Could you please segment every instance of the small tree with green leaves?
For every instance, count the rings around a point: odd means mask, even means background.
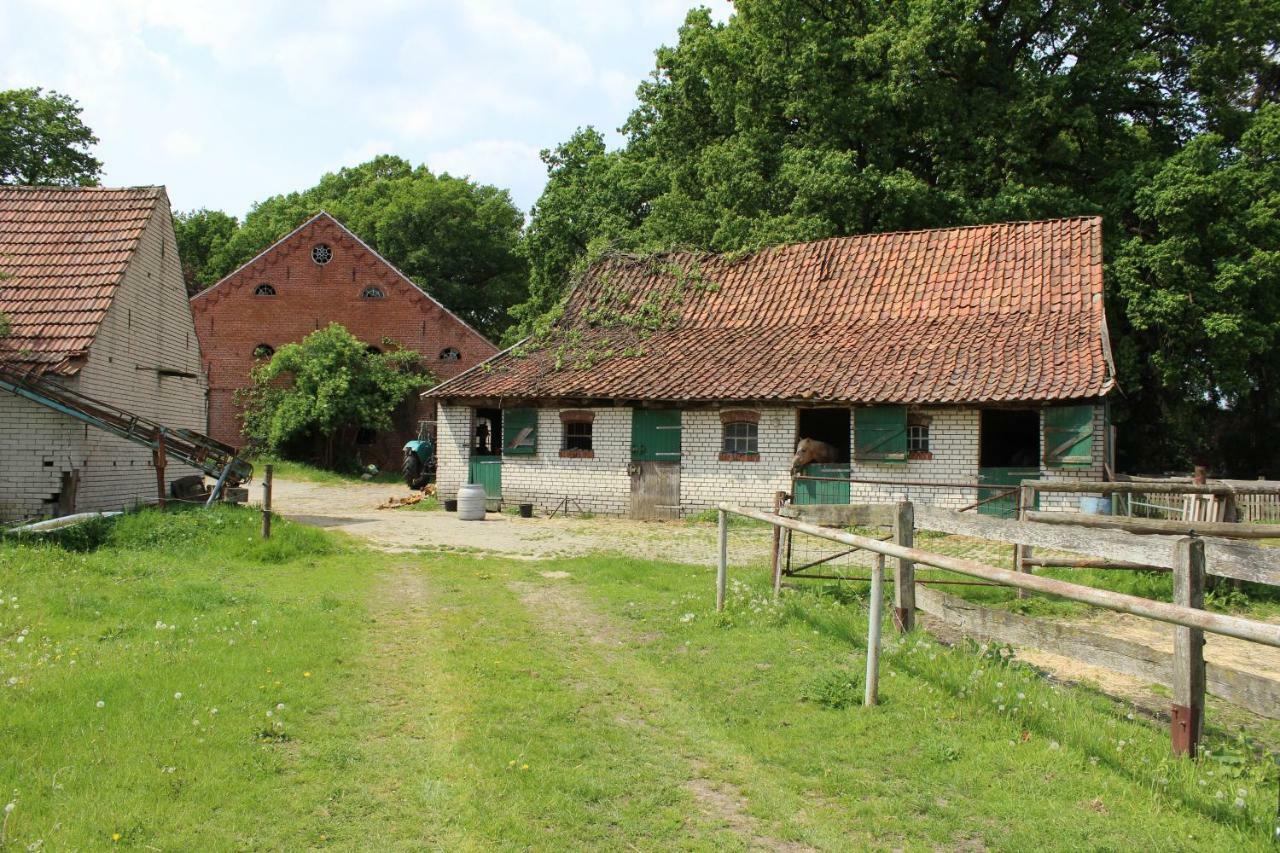
[[[0,91],[0,184],[88,186],[97,185],[103,164],[90,153],[98,139],[80,117],[81,108],[72,98],[53,91],[44,94],[40,87]]]
[[[385,430],[392,427],[392,412],[413,394],[433,385],[436,379],[424,368],[419,353],[398,349],[379,353],[338,324],[334,323],[307,336],[302,342],[283,346],[253,373],[253,386],[240,397],[245,404],[245,432],[257,450],[284,456],[297,455],[301,448],[317,449],[321,466],[332,468],[349,461],[334,449],[352,444],[345,439],[361,429]]]

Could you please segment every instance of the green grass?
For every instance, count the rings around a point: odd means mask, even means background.
[[[734,569],[727,613],[712,610],[710,569],[601,556],[537,563],[442,554],[388,555],[361,549],[340,536],[278,520],[272,541],[258,539],[256,513],[223,506],[212,512],[138,513],[64,545],[0,543],[0,801],[12,803],[0,847],[91,848],[170,849],[741,849],[793,842],[822,849],[976,847],[1000,849],[1266,849],[1273,820],[1277,768],[1246,742],[1214,730],[1210,757],[1196,763],[1169,758],[1166,727],[1094,693],[1053,684],[994,649],[941,647],[924,635],[886,636],[880,707],[860,706],[866,623],[864,603],[846,589],[812,587],[773,602],[764,571]]]
[[[272,457],[260,457],[253,460],[256,476],[260,477],[265,465],[269,463],[273,465],[274,475],[282,478],[329,485],[335,485],[354,482],[395,483],[403,483],[403,475],[398,471],[381,471],[369,480],[363,480],[360,472],[341,472],[324,469],[304,463]]]

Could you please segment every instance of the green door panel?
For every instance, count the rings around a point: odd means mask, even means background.
[[[678,410],[632,409],[632,418],[631,460],[635,462],[644,461],[656,461],[679,462],[681,457],[681,412]]]
[[[487,500],[501,500],[501,480],[502,458],[497,456],[473,456],[469,462],[469,470],[468,483],[484,485]]]
[[[813,463],[804,467],[802,474],[815,477],[834,478],[841,481],[796,479],[793,486],[794,503],[803,505],[826,504],[848,504],[850,500],[850,485],[851,467],[847,464],[827,464]]]
[[[995,488],[979,488],[978,493],[978,501],[985,501],[1012,487],[1020,485],[1023,480],[1040,478],[1039,470],[1035,468],[981,468],[979,474],[979,483],[989,484]],[[1010,518],[1016,518],[1017,494],[1010,494],[978,505],[979,514]]]

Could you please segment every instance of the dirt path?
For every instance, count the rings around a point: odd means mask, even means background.
[[[380,510],[376,507],[392,496],[403,497],[410,492],[402,485],[355,482],[332,485],[276,478],[273,491],[273,507],[282,514],[297,521],[340,530],[366,540],[375,547],[386,551],[443,550],[489,552],[522,559],[545,559],[604,551],[618,552],[647,559],[713,565],[716,558],[714,525],[693,525],[680,522],[638,522],[620,519],[544,518],[525,519],[501,513],[491,513],[484,522],[460,522],[456,514],[439,511],[420,511],[411,508]],[[734,530],[734,548],[737,559],[766,559],[770,550],[767,530]]]

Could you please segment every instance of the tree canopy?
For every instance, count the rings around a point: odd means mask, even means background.
[[[200,211],[179,215],[176,225],[185,266],[191,264],[189,287],[209,286],[322,210],[329,212],[452,311],[486,335],[497,336],[510,324],[509,309],[527,297],[527,265],[518,248],[525,219],[506,190],[445,174],[438,175],[398,157],[383,155],[357,166],[324,175],[314,188],[271,197],[257,204],[241,223],[217,211]]]
[[[549,179],[528,226],[524,249],[530,261],[530,299],[516,310],[525,328],[557,303],[574,273],[601,247],[652,250],[684,245],[723,252],[856,233],[1090,214],[1105,216],[1108,306],[1118,358],[1122,431],[1122,467],[1150,470],[1184,463],[1211,450],[1212,437],[1195,426],[1207,415],[1239,425],[1246,410],[1280,412],[1276,357],[1268,344],[1280,319],[1275,293],[1275,103],[1279,89],[1280,0],[1163,0],[1137,4],[1121,0],[917,0],[889,3],[848,0],[740,0],[727,23],[715,23],[706,10],[690,11],[675,46],[659,48],[654,74],[639,87],[622,148],[608,151],[599,132],[587,127],[544,155]],[[1162,413],[1163,440],[1150,443],[1141,425],[1153,410]],[[1259,450],[1248,467],[1280,464],[1280,449]]]
[[[434,377],[423,367],[420,354],[406,350],[375,352],[336,322],[309,335],[300,342],[285,345],[253,372],[253,387],[243,396],[245,433],[258,449],[286,456],[318,449],[321,463],[328,468],[347,460],[339,459],[345,442],[358,429],[384,430],[392,428],[392,414],[410,395],[434,384]]]
[[[45,95],[39,87],[0,91],[0,184],[96,186],[103,164],[89,152],[99,140],[80,118],[81,109],[73,99],[53,91]]]

